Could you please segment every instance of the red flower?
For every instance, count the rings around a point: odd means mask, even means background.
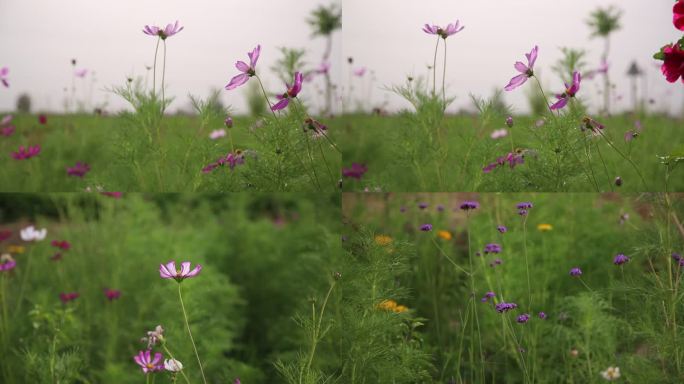
[[[673,10],[673,23],[676,28],[680,30],[684,31],[684,0],[680,0],[674,5]]]
[[[38,116],[39,122],[40,124],[45,125],[47,122],[47,116],[45,114],[41,114]]]
[[[69,250],[71,246],[71,245],[68,241],[64,240],[53,240],[51,243],[52,246],[55,247],[59,248],[63,250]]]
[[[677,43],[664,46],[661,51],[663,56],[664,61],[661,67],[661,71],[666,78],[668,82],[674,83],[681,78],[682,83],[684,83],[684,50],[681,49]],[[684,9],[684,2],[681,1],[677,4],[683,4],[682,8]],[[684,19],[680,20],[684,23]]]

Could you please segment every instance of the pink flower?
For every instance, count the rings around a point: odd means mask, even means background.
[[[238,165],[244,164],[244,153],[240,150],[236,150],[235,153],[229,153],[224,157],[220,158],[215,162],[209,164],[202,169],[202,173],[210,173],[214,170],[221,166],[228,164],[231,171]]]
[[[80,294],[76,292],[72,292],[70,293],[60,293],[59,296],[60,300],[65,304],[76,299],[80,296]]]
[[[663,58],[663,63],[661,67],[661,71],[668,82],[673,83],[677,82],[681,78],[682,83],[684,83],[684,50],[679,47],[678,43],[670,44],[662,48],[661,51]]]
[[[11,123],[13,119],[13,115],[10,114],[3,117],[1,121],[0,119],[0,126],[5,126]]]
[[[330,64],[328,61],[322,61],[319,66],[315,71],[316,73],[321,74],[327,74],[329,71],[331,65]]]
[[[679,0],[673,7],[673,23],[675,27],[679,30],[684,31],[684,0]]]
[[[0,69],[0,81],[5,87],[9,88],[9,83],[7,77],[7,76],[9,72],[9,68],[8,67],[4,67]]]
[[[181,263],[181,269],[179,272],[176,268],[176,264],[175,261],[171,261],[166,264],[160,264],[160,268],[159,270],[161,278],[166,279],[174,279],[179,283],[184,279],[193,277],[197,276],[200,272],[202,268],[201,264],[197,264],[195,268],[190,270],[191,262],[187,261]]]
[[[11,125],[9,126],[7,126],[0,129],[0,135],[7,137],[11,136],[15,131],[15,127]]]
[[[64,250],[69,250],[71,246],[71,245],[68,241],[64,240],[53,240],[51,243],[52,246]]]
[[[342,169],[342,177],[353,178],[359,180],[363,177],[362,176],[369,170],[365,164],[352,163],[351,167]]]
[[[366,68],[365,67],[362,67],[355,69],[353,72],[354,75],[358,77],[362,77],[364,76],[366,72]]]
[[[588,71],[585,75],[585,79],[593,79],[594,76],[598,74],[604,74],[608,73],[609,65],[606,60],[602,60],[600,65],[598,69]]]
[[[537,58],[538,54],[538,46],[536,46],[527,54],[525,54],[528,64],[526,65],[519,61],[514,64],[514,67],[520,74],[512,78],[504,89],[507,91],[510,91],[520,86],[526,82],[528,78],[534,76],[533,68]]]
[[[461,31],[465,27],[460,25],[460,23],[457,19],[455,23],[450,23],[444,28],[434,25],[425,24],[422,30],[426,33],[436,35],[438,35],[444,39],[448,37]]]
[[[599,122],[587,116],[585,116],[582,121],[583,121],[583,125],[581,126],[581,130],[588,130],[593,131],[594,135],[598,135],[600,134],[599,130],[604,130],[605,126]]]
[[[72,176],[76,176],[82,178],[91,170],[90,166],[86,163],[77,162],[73,167],[67,167],[67,175]]]
[[[507,130],[504,128],[500,129],[498,129],[493,131],[490,136],[493,139],[498,139],[504,137],[506,137],[508,134],[508,130]]]
[[[496,168],[500,166],[502,167],[507,164],[509,165],[512,170],[516,165],[520,164],[524,164],[524,158],[523,154],[510,152],[507,155],[500,157],[494,162],[487,165],[483,169],[483,173],[489,173]]]
[[[226,136],[226,130],[224,129],[218,129],[212,131],[209,136],[210,139],[215,140]]]
[[[30,147],[26,148],[23,146],[19,146],[18,151],[12,153],[12,157],[17,160],[25,160],[38,155],[39,154],[41,149],[39,145],[35,145],[37,146],[28,146]]]
[[[112,301],[120,298],[121,292],[122,291],[111,289],[105,289],[104,293],[106,297],[109,301]]]
[[[556,96],[558,100],[549,108],[552,110],[556,110],[564,108],[567,104],[570,98],[575,96],[578,91],[579,91],[580,87],[581,76],[579,72],[575,71],[573,74],[573,80],[571,85],[565,84],[566,89],[564,93]]]
[[[0,271],[8,271],[16,267],[16,261],[8,254],[2,254],[0,257]]]
[[[156,352],[153,359],[151,357],[151,353],[150,349],[145,351],[141,351],[134,357],[134,361],[140,366],[145,374],[152,372],[159,371],[163,370],[163,366],[162,362],[163,356],[161,353]]]
[[[163,40],[178,33],[184,29],[184,27],[179,27],[179,21],[176,21],[174,25],[170,23],[163,29],[159,28],[161,27],[145,25],[143,32],[148,35],[155,36],[159,36]]]
[[[280,100],[271,107],[272,111],[281,110],[287,107],[291,98],[295,98],[301,90],[302,86],[303,78],[301,72],[295,72],[294,78],[294,82],[292,86],[287,85],[287,91],[281,95],[276,96]]]
[[[77,70],[74,72],[75,76],[82,78],[83,78],[87,75],[88,71],[87,69],[79,69],[81,70]]]
[[[47,124],[47,116],[45,114],[41,114],[38,116],[39,122],[42,126],[43,125]]]
[[[233,77],[230,81],[225,87],[226,90],[231,90],[236,88],[246,83],[249,79],[251,77],[256,75],[255,69],[260,53],[261,45],[257,45],[257,47],[247,54],[250,60],[250,64],[248,65],[242,61],[237,61],[235,65],[236,67],[241,73]]]

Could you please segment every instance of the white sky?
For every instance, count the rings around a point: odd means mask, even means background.
[[[283,86],[268,70],[280,56],[277,47],[307,48],[307,61],[313,68],[319,64],[325,45],[323,38],[311,39],[311,28],[305,21],[316,6],[340,0],[233,0],[227,1],[203,0],[0,0],[0,67],[10,67],[10,89],[0,87],[0,111],[13,110],[19,93],[28,92],[33,98],[33,110],[63,111],[64,88],[70,88],[72,72],[71,59],[77,58],[77,67],[95,71],[97,81],[93,93],[93,102],[109,101],[109,110],[118,110],[127,105],[119,97],[102,90],[113,85],[123,85],[128,75],[145,76],[145,65],[152,65],[156,39],[141,33],[145,24],[162,25],[178,20],[186,29],[167,40],[168,50],[166,79],[168,95],[177,96],[169,110],[188,107],[188,93],[205,97],[211,88],[223,88],[237,71],[234,66],[236,60],[247,61],[246,53],[260,43],[263,51],[256,68],[271,91],[280,91]],[[222,90],[223,101],[237,110],[244,110],[244,87],[233,91]],[[334,36],[333,61],[340,62],[341,32]],[[90,82],[77,82],[77,95],[86,94]],[[317,94],[306,85],[301,96],[313,98]]]
[[[623,10],[622,29],[613,35],[611,45],[612,80],[618,84],[616,93],[624,96],[617,106],[626,107],[631,105],[629,81],[621,77],[635,58],[641,67],[647,69],[648,94],[656,99],[656,108],[680,109],[683,103],[684,86],[680,83],[667,84],[651,56],[664,44],[675,41],[683,35],[672,26],[672,0],[579,0],[565,1],[531,0],[344,0],[343,25],[343,57],[354,56],[355,64],[368,66],[376,76],[373,103],[380,103],[387,99],[391,109],[408,106],[399,96],[380,90],[385,86],[404,83],[408,74],[426,76],[426,65],[432,64],[435,44],[434,36],[425,34],[420,28],[426,23],[445,25],[458,19],[466,26],[462,32],[448,38],[447,80],[450,92],[458,97],[452,109],[470,106],[468,94],[490,96],[494,88],[502,89],[516,73],[513,67],[514,61],[524,61],[524,56],[535,44],[540,47],[536,68],[546,86],[558,91],[562,91],[562,83],[550,69],[560,56],[559,47],[585,48],[588,52],[588,63],[592,67],[599,64],[603,43],[600,39],[589,39],[590,31],[585,23],[590,12],[599,6],[617,5]],[[506,101],[520,111],[527,111],[525,92],[530,83],[512,92],[506,92]],[[583,98],[596,91],[599,81],[595,80],[593,85],[587,81],[581,93]],[[441,56],[438,56],[438,85],[441,80]],[[357,80],[357,88],[368,87],[368,79],[362,84]]]
[[[97,72],[92,101],[98,103],[108,100],[108,110],[118,110],[126,105],[119,97],[102,90],[113,85],[122,85],[128,75],[145,76],[144,66],[152,64],[155,39],[140,32],[145,24],[163,25],[178,19],[185,28],[181,33],[168,39],[167,94],[177,97],[170,111],[188,107],[187,93],[206,96],[211,88],[222,88],[236,72],[233,62],[246,59],[246,53],[258,43],[262,43],[262,55],[258,67],[270,90],[279,91],[282,85],[267,69],[280,57],[277,47],[284,46],[308,49],[307,61],[313,66],[317,65],[324,49],[323,39],[311,39],[310,28],[304,21],[314,6],[340,0],[115,0],[0,0],[0,67],[9,66],[11,88],[0,87],[0,111],[12,110],[19,93],[28,92],[33,96],[34,110],[63,111],[64,89],[70,87],[72,70],[70,59],[77,58],[78,67]],[[649,96],[657,99],[655,108],[675,110],[684,104],[682,83],[666,83],[651,56],[659,47],[681,36],[671,23],[672,0],[584,0],[562,1],[536,0],[343,0],[343,32],[335,34],[333,54],[333,78],[347,84],[348,56],[355,57],[354,67],[365,66],[372,70],[362,79],[354,78],[356,93],[368,105],[377,105],[387,100],[392,110],[407,106],[403,99],[381,89],[386,86],[403,83],[407,74],[424,75],[426,65],[432,62],[434,39],[420,31],[424,23],[444,24],[459,19],[466,29],[448,39],[449,55],[447,78],[450,91],[458,97],[453,110],[469,106],[468,93],[489,96],[494,88],[503,88],[514,74],[513,64],[536,44],[540,47],[537,69],[546,86],[560,91],[562,84],[549,69],[560,56],[559,47],[565,46],[588,49],[590,66],[598,65],[602,41],[589,39],[589,31],[584,22],[589,12],[598,6],[617,5],[623,10],[622,29],[613,36],[611,57],[613,80],[617,82],[617,94],[624,96],[618,107],[630,106],[629,82],[621,78],[633,58],[647,71]],[[223,101],[238,111],[244,111],[244,89],[222,92]],[[525,88],[506,94],[506,101],[520,111],[526,111]],[[581,94],[586,97],[596,93],[598,81],[584,83]],[[316,101],[318,97],[312,84],[305,86],[302,95]],[[86,94],[89,82],[77,82],[78,96]]]

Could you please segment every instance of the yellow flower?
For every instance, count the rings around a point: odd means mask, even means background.
[[[385,246],[391,244],[393,240],[392,237],[391,237],[387,235],[376,235],[375,238],[375,243],[381,246]]]
[[[24,246],[14,245],[8,245],[6,249],[7,252],[13,254],[22,254],[25,252],[25,248]]]
[[[440,230],[437,234],[441,239],[448,241],[452,239],[452,234],[448,231],[444,230]]]
[[[541,223],[543,224],[538,224],[537,229],[542,232],[544,232],[549,231],[553,229],[553,227],[551,224]]]
[[[389,299],[391,300],[385,300],[380,303],[377,305],[378,309],[381,309],[389,311],[394,311],[397,306],[397,305],[396,301]]]
[[[392,310],[396,313],[400,313],[405,312],[409,309],[406,306],[402,305],[398,305]]]

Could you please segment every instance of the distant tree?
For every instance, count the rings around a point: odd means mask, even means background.
[[[561,50],[563,54],[562,59],[561,57],[551,69],[562,78],[564,82],[568,84],[572,82],[573,73],[577,71],[584,75],[585,62],[584,59],[586,51],[582,49],[578,49],[562,47]]]
[[[602,56],[602,60],[607,63],[607,60],[610,49],[610,35],[621,28],[620,22],[620,18],[622,14],[620,10],[611,6],[606,8],[599,8],[591,13],[587,23],[592,30],[591,37],[598,37],[604,39],[604,50]],[[610,90],[609,69],[604,74],[604,113],[609,115],[610,101]]]
[[[295,71],[305,73],[304,67],[305,63],[303,59],[305,55],[306,51],[303,49],[280,47],[281,57],[271,68],[278,76],[283,83],[291,84],[293,81]]]
[[[332,36],[335,31],[341,28],[342,24],[342,13],[340,7],[336,4],[331,4],[328,6],[320,6],[311,12],[309,19],[306,21],[313,27],[313,37],[322,37],[326,39],[326,47],[322,59],[323,63],[328,62],[332,47]],[[324,72],[325,82],[325,112],[330,113],[332,101],[332,87],[329,72]]]
[[[28,94],[24,93],[17,98],[17,103],[16,107],[18,112],[27,114],[31,112],[31,98]]]

